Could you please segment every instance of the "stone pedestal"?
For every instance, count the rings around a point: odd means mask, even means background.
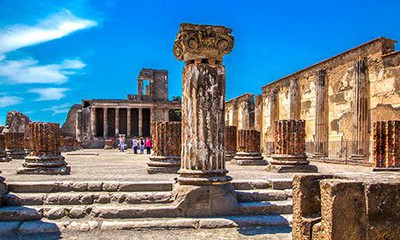
[[[305,153],[305,120],[277,120],[275,127],[275,154],[271,155],[272,159],[269,165],[266,170],[272,172],[284,173],[287,172],[318,172],[317,167],[313,165],[309,165],[309,162]]]
[[[373,149],[374,167],[373,171],[400,171],[400,121],[378,121],[373,124]]]
[[[33,152],[29,154],[29,156],[25,157],[25,161],[22,165],[23,167],[18,169],[17,172],[19,174],[46,174],[50,175],[59,174],[70,174],[70,167],[68,166],[60,152],[59,124],[54,123],[32,122],[30,124],[30,136]]]
[[[114,148],[113,144],[113,140],[109,139],[106,139],[105,142],[104,150],[109,150]]]
[[[12,158],[13,159],[24,159],[25,155],[24,146],[25,142],[24,137],[24,133],[6,132],[5,134],[4,132],[5,138],[5,142],[6,152],[7,156]]]
[[[244,130],[240,129],[242,130],[238,130],[237,137],[237,147],[238,151],[235,155],[234,160],[233,158],[232,163],[239,165],[267,165],[268,163],[261,154],[260,149],[260,132],[253,130]]]
[[[231,51],[235,40],[231,34],[232,30],[221,26],[216,26],[185,24],[181,24],[174,46],[175,57],[179,60],[184,60],[186,64],[183,71],[182,94],[182,142],[181,167],[179,171],[178,183],[174,187],[175,202],[184,216],[207,216],[233,214],[238,211],[239,207],[234,189],[230,182],[231,178],[226,175],[224,151],[225,124],[224,120],[225,104],[225,68],[222,64],[222,57]]]
[[[149,174],[158,173],[177,173],[180,167],[181,153],[181,122],[158,122],[152,121],[152,132],[153,154],[149,158],[148,166],[147,171]]]
[[[225,161],[229,161],[233,159],[236,153],[237,149],[237,127],[235,126],[225,126]]]
[[[0,162],[7,162],[12,160],[12,158],[8,156],[7,155],[5,149],[5,136],[2,134],[0,134]]]

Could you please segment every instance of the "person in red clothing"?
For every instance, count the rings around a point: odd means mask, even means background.
[[[152,142],[150,138],[148,136],[146,139],[145,145],[147,152],[147,154],[151,154]]]

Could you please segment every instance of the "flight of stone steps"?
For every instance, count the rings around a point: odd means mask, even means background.
[[[233,181],[240,206],[239,212],[234,216],[228,216],[193,218],[180,217],[173,201],[172,190],[173,182],[14,182],[8,183],[10,193],[5,195],[3,206],[0,209],[0,234],[19,233],[23,234],[46,233],[69,231],[114,230],[146,229],[155,228],[215,228],[261,226],[287,226],[291,225],[292,203],[291,180],[259,180]]]

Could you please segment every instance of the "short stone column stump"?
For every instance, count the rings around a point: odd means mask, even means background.
[[[59,123],[54,123],[32,122],[29,124],[30,130],[30,135],[31,143],[33,150],[26,158],[25,156],[25,161],[22,165],[23,167],[18,169],[17,172],[19,174],[45,174],[50,175],[63,174],[70,174],[70,168],[64,158],[60,152]]]
[[[113,140],[111,139],[106,139],[105,141],[105,145],[103,149],[105,150],[109,150],[114,148],[113,144]]]
[[[236,153],[237,143],[237,127],[235,126],[225,126],[225,161],[229,161],[233,159]]]
[[[400,171],[400,121],[378,121],[373,124],[373,151],[374,167],[373,171]]]
[[[149,158],[148,166],[147,171],[149,174],[160,173],[177,173],[180,167],[181,159],[180,155],[181,153],[181,122],[152,122],[152,132],[153,154]]]
[[[23,159],[26,155],[24,149],[24,144],[25,142],[24,137],[24,133],[6,132],[5,134],[4,132],[5,138],[5,148],[7,156],[12,158],[13,159]]]
[[[0,134],[0,162],[7,162],[12,160],[12,158],[8,156],[7,156],[5,148],[5,136],[2,134]]]
[[[313,165],[309,165],[309,162],[305,153],[305,120],[278,120],[275,124],[275,154],[271,155],[272,160],[270,160],[270,163],[266,170],[270,172],[284,173],[289,172],[316,172],[318,171],[317,167]]]
[[[260,151],[260,132],[253,130],[244,130],[242,129],[237,131],[237,145],[238,153],[237,151],[234,158],[231,162],[238,165],[267,165],[268,163],[263,157]]]

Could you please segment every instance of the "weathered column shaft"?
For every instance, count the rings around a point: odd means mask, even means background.
[[[107,108],[103,108],[103,134],[104,138],[107,138],[108,136],[108,123],[107,114],[108,110]]]
[[[271,135],[274,135],[275,133],[275,123],[279,118],[279,107],[278,94],[278,90],[276,89],[272,89],[274,90],[271,90],[269,98],[270,98],[270,131]]]
[[[96,108],[92,107],[91,107],[91,116],[90,114],[91,129],[92,137],[96,137],[97,136],[96,121]]]
[[[127,136],[130,137],[131,135],[132,130],[130,129],[132,129],[131,116],[131,108],[127,108]]]
[[[237,151],[237,127],[235,126],[225,126],[225,160],[228,161],[232,159]]]
[[[0,135],[0,162],[5,162],[13,160],[10,158],[12,157],[7,156],[6,151],[5,135],[1,134]],[[0,181],[1,183],[1,178]],[[0,205],[1,207],[1,203]]]
[[[355,67],[355,77],[353,91],[353,135],[352,154],[352,158],[358,160],[365,160],[365,158],[368,154],[368,91],[367,64],[365,59],[356,62]]]
[[[78,110],[76,114],[76,140],[78,141],[82,141],[82,110]]]
[[[315,126],[315,157],[323,157],[328,155],[328,118],[327,99],[326,76],[325,70],[320,70],[317,72],[316,83],[316,103]]]
[[[120,120],[119,113],[119,108],[115,108],[115,135],[118,136],[119,134],[119,118]]]
[[[267,165],[267,161],[264,160],[261,154],[260,149],[260,141],[261,139],[260,132],[255,130],[249,130],[239,129],[237,132],[237,151],[233,160],[232,163],[239,165]]]
[[[374,123],[373,128],[373,154],[375,169],[375,171],[384,170],[400,170],[400,121],[379,121]]]
[[[142,108],[139,108],[138,111],[138,135],[141,136],[143,135],[143,125],[142,118],[143,120],[142,115]]]
[[[289,95],[290,93],[290,110],[289,108],[290,114],[290,119],[300,119],[301,105],[300,99],[300,95],[298,83],[298,79],[294,78],[290,81]]]

